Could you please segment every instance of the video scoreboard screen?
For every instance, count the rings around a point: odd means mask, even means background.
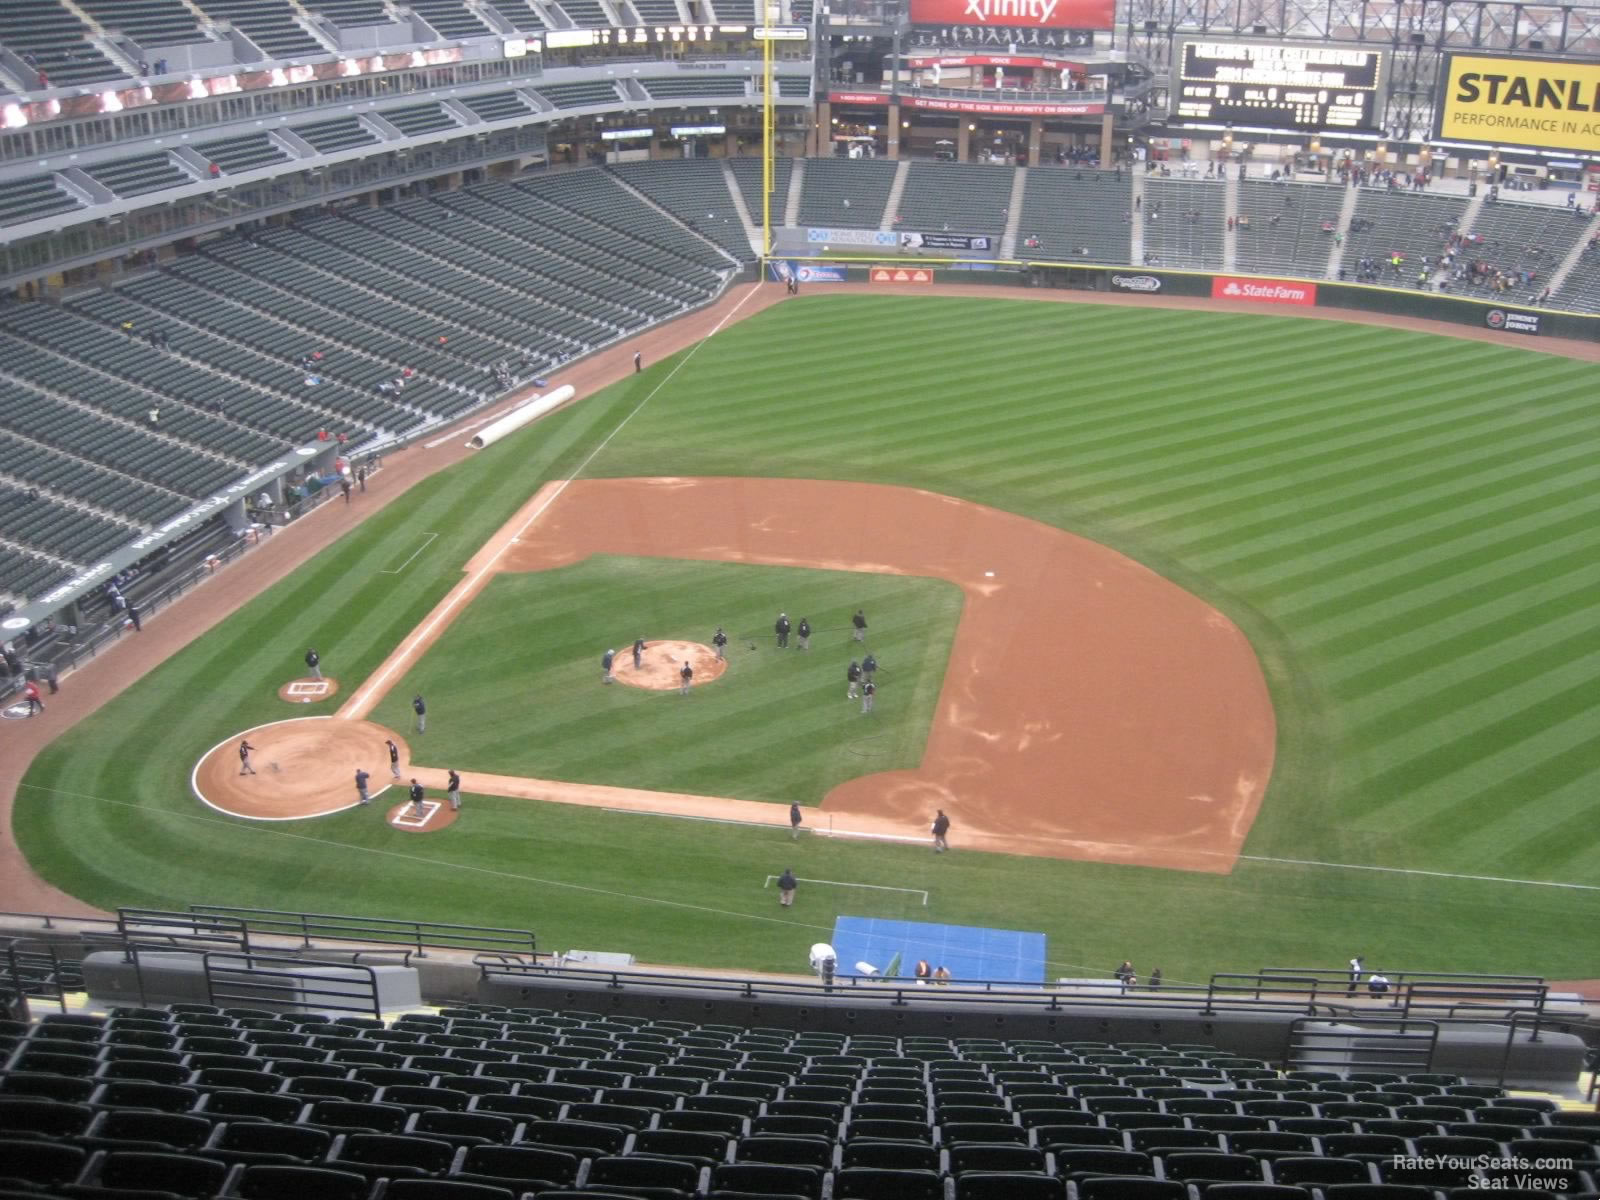
[[[1175,88],[1173,117],[1179,120],[1310,132],[1375,129],[1379,126],[1383,51],[1321,45],[1193,40],[1181,44]]]

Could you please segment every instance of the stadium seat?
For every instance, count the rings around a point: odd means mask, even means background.
[[[45,1137],[69,1137],[86,1132],[95,1115],[95,1110],[88,1106],[22,1096],[0,1095],[0,1137],[30,1136]]]
[[[700,1189],[703,1175],[707,1168],[681,1160],[634,1154],[626,1156],[604,1156],[591,1161],[586,1186],[633,1188],[670,1188],[687,1193],[693,1193]]]
[[[219,1128],[208,1145],[210,1149],[251,1154],[280,1155],[310,1163],[325,1157],[331,1149],[334,1136],[326,1129],[253,1121],[231,1122]]]
[[[1054,1152],[1057,1174],[1080,1182],[1095,1176],[1156,1176],[1155,1160],[1150,1155],[1125,1150],[1064,1148]]]
[[[218,1160],[198,1156],[114,1151],[107,1154],[101,1164],[97,1181],[101,1186],[123,1190],[164,1190],[186,1197],[211,1197],[221,1190],[228,1174],[228,1164]]]
[[[742,1192],[770,1196],[802,1196],[810,1200],[821,1200],[826,1175],[821,1168],[790,1164],[746,1163],[721,1163],[712,1169],[711,1185],[714,1190]]]
[[[451,1177],[511,1187],[519,1192],[528,1190],[525,1185],[565,1186],[576,1182],[580,1164],[578,1156],[572,1153],[535,1147],[486,1145],[469,1147],[452,1168]]]
[[[128,1142],[149,1143],[174,1151],[193,1150],[205,1144],[212,1135],[212,1123],[200,1116],[138,1109],[112,1109],[105,1111],[89,1130],[89,1136],[104,1142]]]
[[[383,1195],[389,1200],[518,1200],[513,1189],[455,1180],[410,1179],[394,1179],[387,1183]]]
[[[1079,1200],[1187,1200],[1188,1192],[1184,1184],[1173,1181],[1144,1178],[1109,1176],[1096,1176],[1075,1181],[1075,1190]]]
[[[1047,1168],[1045,1152],[1037,1147],[1018,1145],[998,1145],[965,1143],[951,1146],[948,1152],[949,1170],[958,1176],[970,1172],[1043,1172]]]
[[[1160,1154],[1162,1173],[1166,1178],[1192,1183],[1207,1182],[1258,1182],[1263,1180],[1263,1165],[1260,1160],[1247,1155],[1234,1154],[1177,1152]]]
[[[1068,1193],[1065,1180],[1046,1175],[1024,1175],[1005,1173],[971,1172],[957,1177],[954,1182],[954,1200],[1063,1200]]]
[[[298,1097],[279,1095],[263,1095],[251,1092],[219,1091],[208,1093],[194,1111],[211,1119],[225,1119],[231,1121],[262,1121],[288,1124],[296,1120],[306,1103]]]
[[[243,1200],[305,1200],[313,1196],[320,1200],[365,1200],[371,1187],[366,1177],[357,1173],[312,1167],[268,1165],[250,1165],[244,1167],[235,1184],[236,1195]]]
[[[8,1187],[47,1187],[69,1183],[76,1179],[86,1166],[89,1156],[85,1150],[77,1146],[37,1139],[7,1139],[0,1139],[0,1185]]]

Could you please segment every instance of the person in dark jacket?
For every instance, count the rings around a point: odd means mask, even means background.
[[[950,819],[943,810],[939,808],[931,827],[933,838],[933,848],[936,853],[942,853],[948,850],[947,836],[951,825]]]
[[[799,803],[792,803],[790,809],[789,815],[793,838],[797,839],[803,820],[802,811]]]
[[[878,663],[874,656],[869,652],[863,660],[861,664],[863,679],[868,682],[873,681],[875,673],[878,668]]]
[[[858,642],[864,642],[867,628],[867,622],[863,610],[858,609],[851,619],[854,630],[853,639]]]
[[[602,682],[607,685],[614,681],[613,667],[616,651],[612,648],[606,651],[602,658],[603,678]]]
[[[308,648],[305,657],[305,663],[312,677],[318,679],[323,678],[320,668],[320,658],[314,648]]]
[[[785,871],[781,874],[777,881],[780,894],[780,906],[785,907],[792,906],[797,885],[797,881],[791,868],[786,867]]]
[[[725,661],[725,648],[729,639],[720,624],[714,634],[712,640],[717,661]]]
[[[644,638],[638,637],[632,647],[633,664],[636,672],[642,668],[642,658],[646,645]]]
[[[856,661],[852,660],[847,670],[847,700],[853,700],[857,698],[862,676],[860,664]]]
[[[802,617],[797,628],[797,632],[799,640],[799,648],[803,650],[809,650],[809,641],[811,634],[811,628],[807,618]]]
[[[787,648],[789,635],[791,628],[790,622],[785,613],[780,612],[774,627],[777,638],[777,648]]]

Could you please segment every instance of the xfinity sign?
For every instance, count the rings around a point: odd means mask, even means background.
[[[1114,0],[910,0],[910,17],[913,24],[1038,29],[1074,29],[1083,30],[1110,29],[1114,27]]]

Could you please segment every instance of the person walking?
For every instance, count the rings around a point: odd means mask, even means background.
[[[690,690],[694,673],[691,663],[686,658],[679,673],[681,682],[680,687],[680,695],[687,696]]]
[[[936,853],[942,853],[948,850],[947,836],[951,825],[950,819],[943,810],[938,809],[931,827],[933,838],[933,848]]]
[[[643,637],[637,638],[632,647],[632,651],[634,670],[638,671],[642,669],[642,659],[646,644]]]
[[[371,798],[369,792],[369,784],[370,774],[361,768],[356,768],[354,779],[360,805],[369,805]]]
[[[348,477],[343,477],[340,481],[340,486],[344,500],[347,505],[351,504],[352,490],[352,484]]]
[[[852,618],[852,625],[854,629],[853,638],[856,642],[864,642],[867,628],[867,622],[862,609],[858,609]]]
[[[869,714],[873,711],[876,687],[870,679],[862,684],[862,714]]]
[[[256,772],[250,762],[250,754],[255,748],[246,740],[241,740],[238,749],[238,753],[241,764],[240,775],[249,774],[253,776]]]
[[[797,885],[797,881],[790,867],[786,867],[784,872],[779,877],[777,883],[780,895],[780,906],[785,907],[792,906]]]
[[[785,613],[780,612],[774,627],[777,638],[777,648],[787,648],[791,624]]]
[[[609,685],[614,681],[613,668],[616,651],[612,648],[606,651],[602,659],[603,677],[602,682]]]
[[[459,812],[461,805],[461,782],[457,770],[451,769],[448,774],[447,783],[447,795],[451,811]]]
[[[714,634],[712,640],[717,661],[725,661],[725,648],[729,639],[720,624]]]
[[[416,778],[412,778],[410,782],[409,796],[412,807],[412,817],[421,818],[425,815],[425,789]]]
[[[23,699],[27,702],[29,707],[27,716],[31,717],[37,712],[45,711],[40,691],[36,682],[32,680],[27,680],[24,686],[23,693]]]
[[[636,374],[642,371],[642,360],[640,352],[635,352],[633,356],[633,363]]]
[[[311,677],[319,680],[323,678],[320,666],[320,657],[313,648],[308,648],[305,657],[305,662]]]
[[[1163,984],[1163,974],[1161,969],[1158,967],[1152,971],[1148,984],[1149,989],[1153,991],[1160,990]]]
[[[1364,973],[1364,963],[1362,957],[1358,955],[1349,960],[1349,979],[1347,991],[1347,996],[1355,995]]]
[[[142,625],[140,613],[136,605],[130,602],[127,606],[126,613],[136,632],[142,632]]]
[[[1113,974],[1119,981],[1124,992],[1132,989],[1136,985],[1137,977],[1130,960],[1124,960]]]
[[[861,668],[859,662],[852,660],[847,669],[847,700],[855,700],[858,695],[858,690],[862,677]]]
[[[423,697],[420,693],[415,695],[412,704],[416,719],[416,730],[419,734],[425,732],[426,716],[426,705]]]
[[[811,628],[807,618],[802,617],[797,628],[797,632],[799,640],[799,648],[803,650],[809,650],[809,641],[811,634]]]
[[[791,803],[789,815],[792,833],[792,838],[797,839],[803,820],[801,806],[797,803]]]
[[[399,747],[392,739],[386,739],[386,743],[392,776],[396,780],[402,779],[399,761]]]
[[[872,682],[879,665],[874,655],[868,652],[861,663],[862,675],[865,682]]]

